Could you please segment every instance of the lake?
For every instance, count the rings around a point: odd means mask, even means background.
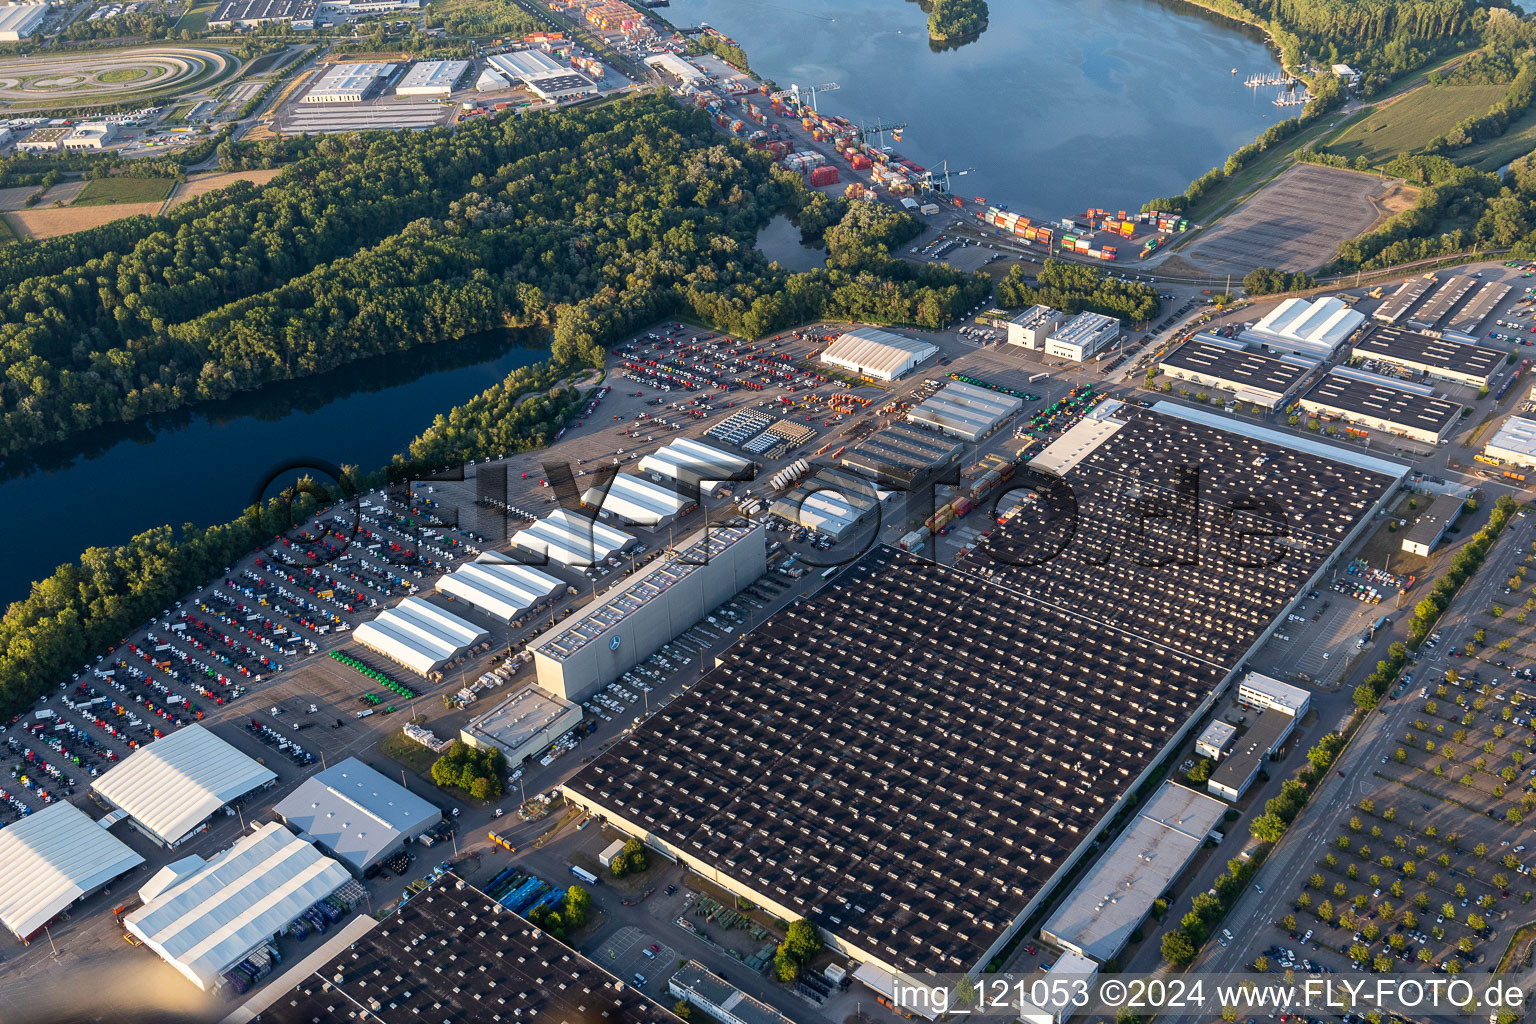
[[[784,269],[794,272],[802,272],[826,265],[826,253],[824,249],[811,248],[802,244],[800,228],[784,215],[777,215],[759,232],[755,246],[769,260],[778,262]]]
[[[1190,6],[1146,0],[992,0],[990,25],[979,40],[941,53],[930,49],[924,12],[912,0],[674,0],[661,13],[680,28],[706,23],[739,41],[757,71],[784,88],[836,82],[841,89],[817,95],[820,109],[867,125],[878,119],[909,124],[900,142],[887,138],[887,146],[933,170],[945,159],[952,170],[975,169],[954,182],[956,195],[984,197],[1037,217],[1060,218],[1093,207],[1134,210],[1150,198],[1176,193],[1264,129],[1298,110],[1273,106],[1276,88],[1252,90],[1241,83],[1251,74],[1278,71],[1278,60],[1255,31]]]
[[[278,385],[223,402],[131,424],[104,427],[72,445],[40,450],[29,463],[8,465],[0,487],[0,505],[31,521],[26,543],[11,545],[10,568],[0,581],[0,607],[25,595],[31,582],[49,575],[60,564],[72,561],[88,546],[120,543],[148,528],[168,523],[209,525],[230,520],[253,501],[254,492],[287,462],[306,460],[305,465],[356,465],[367,472],[383,466],[429,425],[434,416],[498,383],[513,369],[546,359],[548,348],[526,346],[523,333],[503,330],[359,362],[304,381]]]

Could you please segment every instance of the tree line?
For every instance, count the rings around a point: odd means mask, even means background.
[[[1011,308],[1022,308],[1039,303],[1071,313],[1088,311],[1116,317],[1132,323],[1145,323],[1154,318],[1162,307],[1155,287],[1141,282],[1115,279],[1095,268],[1063,260],[1046,259],[1034,283],[1029,283],[1021,264],[1015,264],[997,286],[996,292],[999,303]]]
[[[569,381],[604,362],[607,346],[649,323],[687,311],[750,337],[828,315],[879,322],[947,323],[988,294],[986,279],[940,267],[912,268],[889,251],[921,229],[914,217],[887,208],[825,201],[759,153],[715,134],[706,116],[655,95],[604,106],[466,125],[462,131],[338,136],[290,144],[298,159],[264,189],[244,183],[194,199],[162,219],[135,218],[48,242],[0,249],[0,341],[6,358],[0,410],[13,451],[36,437],[65,436],[81,426],[309,373],[361,356],[459,336],[493,322],[548,332],[552,356],[436,417],[390,466],[369,472],[347,467],[354,486],[548,444],[579,410],[583,397]],[[94,548],[34,586],[0,618],[0,712],[14,713],[159,610],[293,525],[275,501],[220,527],[158,527],[113,548]],[[768,262],[752,243],[774,214],[803,212],[831,249],[828,267],[796,275]],[[294,518],[302,520],[313,506],[300,500]]]

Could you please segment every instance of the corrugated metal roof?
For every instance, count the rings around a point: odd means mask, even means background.
[[[666,445],[654,453],[643,458],[638,465],[639,471],[657,474],[679,482],[697,484],[706,481],[725,481],[746,473],[752,467],[752,462],[690,438],[680,438]]]
[[[0,921],[20,938],[28,938],[80,897],[145,862],[143,858],[76,807],[61,801],[30,815],[0,831]]]
[[[389,850],[404,836],[414,834],[442,819],[440,809],[352,756],[311,777],[275,806],[273,811],[293,828],[326,846],[333,854],[361,871]]]
[[[860,373],[879,378],[892,379],[939,351],[935,345],[875,328],[865,327],[846,332],[822,352],[821,360]]]
[[[566,566],[585,567],[604,560],[634,542],[634,537],[615,528],[565,509],[557,509],[541,520],[514,535],[512,544],[532,554]]]
[[[321,854],[313,845],[294,836],[282,825],[272,821],[239,841],[162,896],[125,916],[125,928],[205,991],[217,988],[223,973],[316,902],[336,891],[352,877],[340,863]]]
[[[977,440],[1023,406],[1023,402],[1019,398],[961,382],[953,382],[909,411],[908,420],[927,424],[970,440]]]
[[[167,844],[175,844],[226,803],[276,779],[276,774],[200,725],[187,725],[140,749],[98,778],[91,789],[110,803],[127,811],[138,825]]]
[[[606,489],[596,486],[583,493],[582,502],[627,522],[647,526],[654,526],[675,515],[689,505],[689,501],[669,489],[651,481],[629,474],[620,474],[612,478]]]
[[[396,606],[385,611],[376,618],[357,627],[353,634],[356,641],[422,674],[432,671],[466,648],[486,637],[488,632],[417,597],[407,597]]]
[[[486,613],[508,621],[563,586],[560,580],[527,566],[513,563],[490,564],[473,562],[440,579],[436,588],[441,592],[452,596]]]

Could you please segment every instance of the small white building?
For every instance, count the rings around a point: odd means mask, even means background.
[[[1065,314],[1047,305],[1037,304],[1009,319],[1007,323],[1007,343],[1032,350],[1041,350],[1053,332],[1065,320]]]
[[[1230,723],[1218,718],[1212,722],[1196,740],[1195,749],[1197,754],[1215,761],[1221,759],[1226,753],[1236,734],[1236,727]]]
[[[1046,355],[1075,362],[1083,362],[1096,356],[1120,337],[1121,324],[1118,319],[1093,312],[1083,311],[1062,325],[1045,341],[1044,350]]]

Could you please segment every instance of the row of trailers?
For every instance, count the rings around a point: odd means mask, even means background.
[[[964,493],[941,507],[918,528],[901,539],[900,546],[905,551],[919,550],[933,535],[946,535],[950,524],[966,515],[988,495],[1012,479],[1018,467],[1018,462],[1005,460],[997,456],[988,456],[993,464],[971,484],[964,489]]]

